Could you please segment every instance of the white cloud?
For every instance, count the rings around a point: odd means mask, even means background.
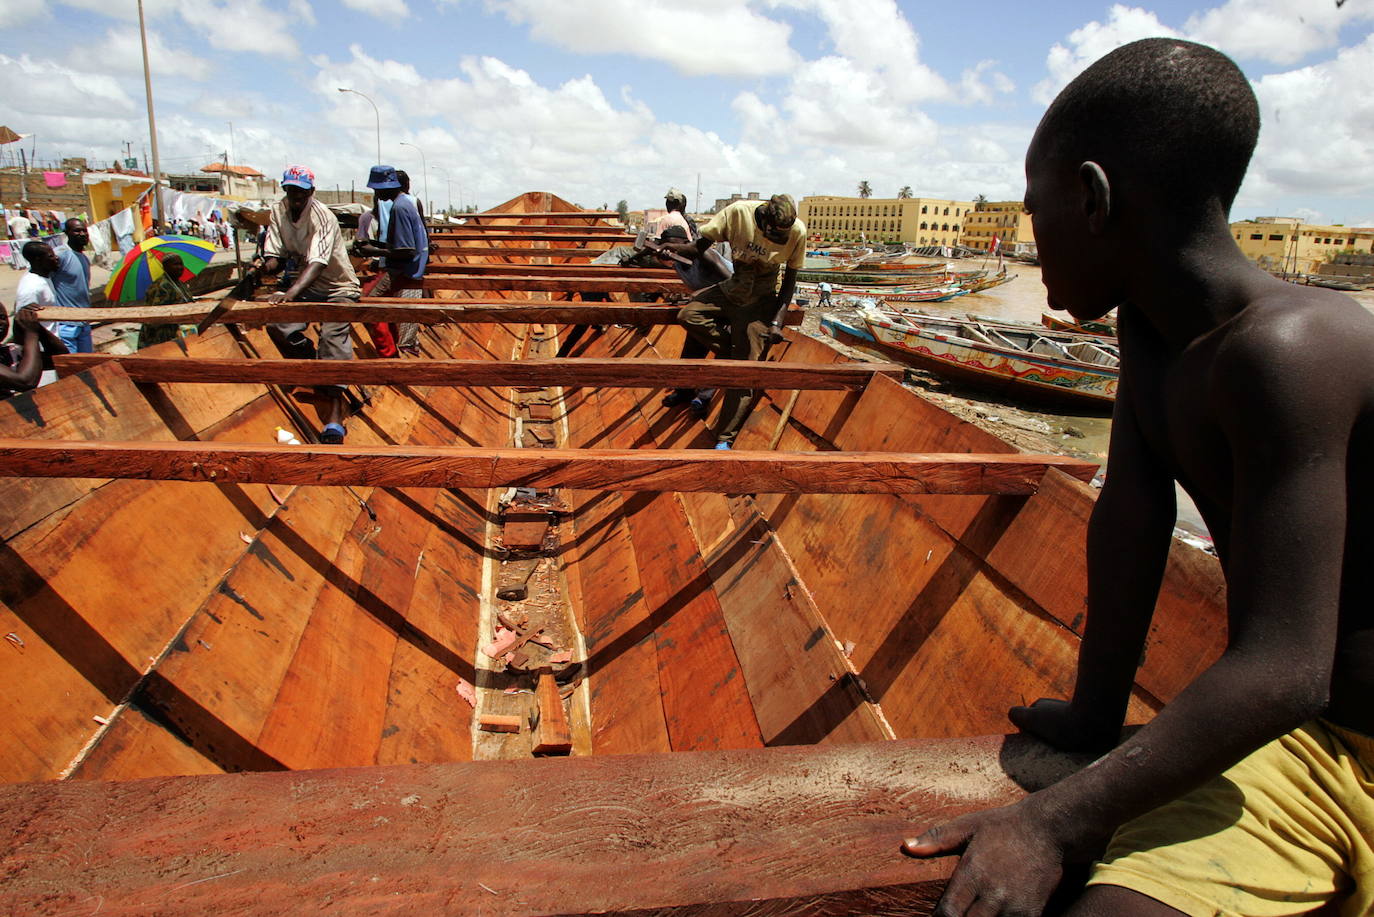
[[[1333,47],[1338,43],[1340,30],[1343,26],[1374,19],[1374,5],[1367,2],[1348,2],[1339,7],[1333,2],[1312,2],[1308,0],[1228,0],[1222,6],[1193,14],[1184,25],[1184,31],[1190,38],[1219,48],[1234,56],[1244,59],[1259,59],[1278,64],[1293,64],[1313,52]]]
[[[963,101],[970,104],[992,104],[998,94],[1008,94],[1015,91],[1015,83],[1003,73],[995,69],[997,62],[993,60],[984,60],[964,71],[959,82],[958,97]]]
[[[142,76],[142,46],[137,28],[124,26],[109,29],[103,39],[89,43],[89,50],[83,55],[71,55],[69,59],[74,67],[87,72]],[[187,51],[169,47],[158,32],[149,30],[148,45],[150,66],[155,77],[163,79],[188,79],[194,81],[204,81],[211,73],[210,62]]]
[[[1095,61],[1116,48],[1133,41],[1150,37],[1182,37],[1177,31],[1164,25],[1153,12],[1115,3],[1110,10],[1106,22],[1092,21],[1071,33],[1067,39],[1069,47],[1057,42],[1049,52],[1047,62],[1048,76],[1032,89],[1032,99],[1046,106],[1064,86]]]
[[[1262,125],[1260,141],[1246,185],[1251,191],[1263,188],[1279,194],[1374,195],[1374,98],[1359,88],[1367,85],[1374,70],[1374,34],[1357,46],[1342,49],[1334,59],[1292,71],[1264,76],[1253,84],[1261,106]]]
[[[381,19],[388,20],[404,19],[410,16],[410,11],[405,0],[342,0],[343,4],[350,9],[376,16]]]
[[[27,24],[37,19],[47,19],[51,17],[44,4],[32,2],[6,2],[0,4],[0,28],[12,28]]]
[[[790,46],[791,27],[761,15],[737,0],[695,0],[691,3],[663,0],[488,0],[487,8],[503,13],[510,22],[528,26],[534,39],[585,54],[624,54],[663,62],[690,76],[715,75],[754,77],[785,73],[800,60]]]
[[[285,4],[286,12],[280,10],[281,5],[270,0],[144,0],[145,19],[150,23],[175,14],[205,38],[211,47],[227,51],[255,52],[267,55],[294,57],[300,50],[292,33],[293,22],[315,25],[315,16],[308,0],[290,0]],[[137,6],[131,2],[112,2],[108,0],[62,0],[67,5],[126,21],[138,22]]]

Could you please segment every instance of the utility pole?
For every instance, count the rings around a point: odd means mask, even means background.
[[[28,202],[27,189],[27,160],[21,143],[19,147],[21,162],[20,189],[20,202]]]
[[[701,211],[700,205],[701,201],[701,177],[699,171],[696,176],[696,196],[694,213],[700,213]]]
[[[228,152],[229,158],[226,162],[226,165],[230,164],[233,159],[233,148],[234,144],[233,139],[233,121],[228,122],[229,132],[229,147]]]
[[[375,164],[382,165],[381,151],[380,113],[376,103],[368,96],[356,90],[350,88],[338,87],[338,91],[342,93],[351,93],[362,97],[372,105],[376,119],[377,151],[377,158]]]
[[[147,42],[143,0],[138,0],[139,25],[142,47],[149,130],[152,144],[154,201],[156,215],[160,223],[164,221],[164,217],[161,194],[161,174],[156,131],[150,69]]]

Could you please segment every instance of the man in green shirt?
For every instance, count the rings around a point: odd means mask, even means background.
[[[730,244],[734,273],[729,279],[700,292],[679,312],[678,319],[690,337],[682,356],[704,356],[707,350],[727,359],[759,359],[780,311],[791,301],[804,256],[805,226],[797,217],[795,203],[788,194],[776,194],[766,201],[743,200],[730,204],[702,227],[697,241],[664,245],[663,249],[690,258],[700,258],[716,241]],[[718,449],[730,449],[746,418],[753,395],[752,390],[731,389],[725,395],[716,433]],[[664,401],[670,405],[677,403],[681,390]]]

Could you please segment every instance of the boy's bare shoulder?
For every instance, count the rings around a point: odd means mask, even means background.
[[[1295,407],[1294,401],[1350,407],[1371,400],[1374,395],[1374,315],[1350,297],[1338,292],[1275,281],[1261,290],[1223,329],[1223,338],[1218,343],[1214,367],[1221,390],[1258,406],[1277,408]]]

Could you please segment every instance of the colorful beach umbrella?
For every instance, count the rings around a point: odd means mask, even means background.
[[[179,255],[186,270],[181,280],[186,280],[202,271],[210,262],[216,250],[213,244],[198,238],[181,235],[165,235],[149,238],[136,245],[125,257],[123,262],[112,274],[105,289],[107,299],[112,302],[132,302],[142,300],[151,284],[163,275],[162,260],[169,255]]]

